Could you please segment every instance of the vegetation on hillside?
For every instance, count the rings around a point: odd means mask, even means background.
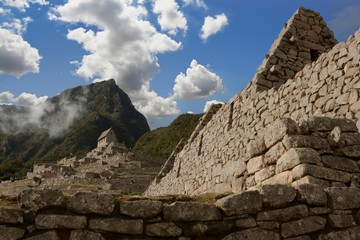
[[[41,127],[29,125],[21,129],[4,134],[0,129],[0,180],[9,179],[10,176],[23,176],[30,169],[34,162],[39,161],[56,161],[71,154],[74,155],[83,155],[92,149],[96,147],[98,138],[102,132],[111,127],[114,129],[117,139],[125,144],[129,147],[132,147],[138,138],[146,132],[150,130],[145,117],[135,109],[126,93],[117,86],[113,80],[101,82],[86,86],[82,86],[67,90],[56,96],[48,100],[47,104],[53,107],[41,118]],[[20,119],[29,110],[23,107],[3,106],[0,110],[4,113],[12,114]],[[51,130],[64,124],[66,120],[66,114],[77,114],[78,116],[68,127],[60,132],[55,136],[50,136]],[[5,122],[7,118],[0,118],[0,124],[11,126],[12,122]],[[67,108],[67,112],[63,110]]]
[[[202,114],[183,114],[177,118],[167,127],[162,127],[146,133],[140,138],[139,138],[134,147],[133,152],[144,155],[150,157],[159,159],[159,161],[165,161],[169,157],[176,146],[182,138],[189,138],[191,134],[197,125]]]

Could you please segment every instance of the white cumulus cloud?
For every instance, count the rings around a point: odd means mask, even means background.
[[[17,97],[12,93],[8,91],[6,91],[0,93],[0,105],[12,105],[29,106],[33,106],[41,104],[45,102],[48,98],[48,96],[37,97],[35,94],[32,94],[25,92],[21,94]]]
[[[12,32],[15,34],[20,35],[24,34],[26,32],[28,25],[28,23],[33,21],[32,18],[28,17],[24,17],[26,18],[18,19],[11,19],[11,21],[5,22],[0,25],[1,28],[10,30]]]
[[[202,7],[202,8],[206,9],[208,8],[205,2],[203,1],[205,0],[183,0],[183,2],[185,6],[190,5],[194,5],[198,7]]]
[[[175,80],[175,84],[173,89],[175,97],[187,100],[205,98],[212,95],[216,92],[221,92],[223,89],[222,79],[218,75],[214,73],[204,66],[200,64],[195,60],[192,60],[190,67],[186,70],[186,74],[181,73],[177,76]]]
[[[38,50],[34,48],[19,35],[15,34],[8,30],[0,28],[0,74],[2,73],[20,77],[25,74],[30,72],[37,73],[39,72],[39,65],[41,57],[39,54]]]
[[[153,11],[154,13],[159,15],[158,18],[158,22],[160,26],[163,31],[167,31],[169,34],[173,35],[177,34],[178,30],[182,30],[186,32],[188,26],[187,25],[187,21],[183,13],[179,10],[179,6],[177,2],[174,0],[153,0]]]
[[[49,3],[48,1],[44,0],[4,0],[3,4],[6,6],[7,6],[19,9],[21,11],[25,11],[25,9],[30,7],[30,3],[31,4],[48,5]]]
[[[225,14],[223,13],[219,15],[214,16],[216,17],[207,16],[204,21],[204,23],[201,29],[200,38],[204,40],[207,40],[210,36],[215,34],[222,30],[227,24],[228,26],[228,20]]]
[[[204,112],[206,112],[210,109],[211,105],[216,104],[222,104],[223,106],[224,102],[216,100],[210,100],[212,101],[207,101],[204,106],[203,111]]]
[[[49,19],[73,23],[81,23],[85,26],[69,30],[67,38],[77,42],[89,53],[76,63],[78,63],[76,74],[88,80],[97,81],[104,79],[115,79],[118,86],[128,93],[136,108],[149,118],[172,115],[179,112],[175,101],[170,97],[164,98],[160,96],[150,88],[150,82],[153,78],[160,68],[156,55],[160,53],[175,51],[179,50],[183,44],[174,40],[165,34],[158,32],[154,26],[146,19],[148,12],[145,7],[131,1],[107,0],[69,0],[66,4],[53,8],[49,15]]]

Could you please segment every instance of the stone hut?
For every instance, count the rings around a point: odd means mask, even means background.
[[[97,147],[100,148],[108,146],[111,142],[117,142],[117,139],[115,133],[112,128],[110,128],[108,129],[102,133],[98,139],[98,142]]]

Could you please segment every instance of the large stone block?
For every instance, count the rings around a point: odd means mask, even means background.
[[[21,228],[15,227],[5,226],[1,226],[0,224],[0,239],[3,240],[16,240],[20,239],[24,236],[25,232],[25,230]]]
[[[136,201],[126,201],[120,202],[120,213],[126,215],[136,218],[152,218],[158,215],[162,211],[163,203],[160,201],[143,200],[140,200]]]
[[[294,206],[286,208],[273,210],[263,211],[257,214],[256,219],[257,223],[259,221],[270,221],[287,222],[292,220],[296,220],[308,217],[308,209],[306,205],[296,205],[298,206]]]
[[[247,191],[240,193],[231,195],[218,200],[215,204],[217,206],[222,209],[227,216],[235,215],[248,214],[254,214],[262,210],[263,204],[262,198],[259,192],[257,191]]]
[[[299,128],[297,124],[291,119],[287,118],[282,118],[284,119],[279,119],[274,122],[271,126],[271,127],[267,129],[267,132],[264,137],[264,140],[266,148],[269,148],[276,144],[277,142],[281,141],[283,137],[287,134],[296,134],[299,132]]]
[[[35,221],[35,225],[37,229],[84,229],[87,225],[87,220],[86,216],[78,216],[62,215],[44,214],[40,214],[36,216]]]
[[[332,188],[327,188],[325,189],[326,193],[327,193],[329,206],[333,209],[343,210],[348,209],[353,209],[360,208],[360,189],[358,188],[336,187],[330,187]]]
[[[325,235],[321,235],[318,240],[356,240],[360,239],[360,227],[358,226],[356,227],[350,228],[338,231],[333,231]]]
[[[311,132],[329,132],[333,130],[336,126],[339,126],[342,132],[357,132],[358,130],[356,126],[355,122],[349,119],[341,119],[337,118],[337,119],[326,117],[310,117],[306,122],[307,126]]]
[[[294,200],[296,196],[296,191],[294,188],[284,185],[265,185],[261,187],[260,193],[263,199],[263,204],[268,207],[282,207],[286,206]]]
[[[150,224],[146,226],[146,233],[148,236],[163,237],[176,237],[181,235],[182,233],[182,229],[180,228],[175,224],[171,222],[166,222],[162,223],[158,223]]]
[[[262,169],[254,174],[256,183],[260,183],[265,180],[275,175],[275,166],[273,165]]]
[[[67,203],[68,208],[73,211],[76,212],[85,214],[92,213],[104,215],[106,215],[110,214],[114,211],[115,207],[115,199],[113,196],[105,194],[100,194],[92,192],[79,192],[70,197],[70,198]]]
[[[352,146],[348,146],[342,147],[338,149],[335,151],[335,155],[348,157],[352,158],[356,158],[360,157],[360,145],[354,145]]]
[[[318,185],[325,188],[325,187],[329,187],[330,185],[329,181],[327,180],[322,179],[311,176],[306,176],[302,178],[301,178],[298,180],[295,181],[290,185],[295,188],[300,188],[298,187],[304,184],[313,184]]]
[[[267,179],[262,182],[263,185],[267,185],[284,184],[289,184],[294,181],[293,180],[292,171],[285,171]]]
[[[310,217],[291,222],[283,223],[281,227],[281,234],[284,238],[302,235],[309,233],[315,232],[321,230],[325,228],[326,220],[327,219],[317,216],[313,216],[311,217]]]
[[[59,236],[57,232],[55,231],[48,231],[50,232],[46,232],[42,234],[41,234],[31,237],[24,239],[25,240],[51,240],[49,239],[54,240],[62,240]]]
[[[164,206],[163,210],[163,214],[166,221],[183,222],[193,221],[197,221],[201,220],[204,221],[221,220],[221,213],[214,205],[195,202],[175,202],[170,205]]]
[[[352,215],[338,214],[329,214],[328,218],[330,223],[332,227],[337,228],[347,228],[356,226],[356,223],[354,218]]]
[[[15,223],[13,224],[19,223],[23,223],[24,217],[24,213],[22,210],[12,209],[0,208],[0,223]]]
[[[97,219],[91,219],[89,222],[89,228],[92,230],[98,230],[108,232],[119,233],[133,235],[142,234],[143,230],[143,220],[128,220],[116,218],[101,218]]]
[[[358,164],[354,161],[346,158],[328,155],[325,155],[321,157],[323,163],[325,167],[336,169],[352,173],[355,172],[360,172],[360,169]]]
[[[222,240],[271,240],[279,240],[281,239],[280,235],[274,232],[261,229],[262,228],[252,228],[250,229],[249,229],[233,233],[230,234],[223,238]]]
[[[45,189],[41,190],[35,189],[28,189],[23,191],[19,194],[20,202],[22,206],[33,211],[36,211],[43,208],[50,207],[59,206],[63,205],[65,199],[61,191],[56,189]]]
[[[85,230],[73,230],[71,232],[69,240],[105,240],[101,233],[97,233]]]
[[[298,187],[298,195],[299,201],[304,202],[312,206],[325,206],[327,203],[327,197],[323,187],[313,184],[303,184],[299,186]]]
[[[309,148],[291,148],[283,155],[280,158],[277,162],[276,167],[276,173],[279,173],[284,171],[289,170],[302,163],[306,163],[318,165],[321,165],[321,158],[319,153],[313,149]]]
[[[282,142],[285,147],[287,150],[291,148],[312,148],[316,150],[330,151],[330,145],[326,139],[319,137],[315,136],[301,135],[286,135],[283,140]]]
[[[308,175],[315,177],[341,182],[345,183],[350,182],[351,176],[350,174],[342,171],[332,169],[319,166],[312,165],[306,164],[301,164],[292,169],[293,178],[296,180]]]
[[[276,164],[277,160],[286,152],[285,148],[282,142],[279,142],[276,144],[267,151],[264,156],[264,164],[268,166],[269,165]]]
[[[263,155],[262,155],[250,159],[247,163],[247,170],[249,174],[255,173],[263,168],[264,168]]]

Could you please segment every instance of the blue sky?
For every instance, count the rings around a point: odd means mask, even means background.
[[[314,1],[304,0],[182,0],[6,0],[0,1],[0,104],[33,105],[42,104],[45,100],[69,88],[111,78],[115,79],[117,83],[131,98],[135,107],[146,116],[152,128],[167,124],[179,114],[189,112],[202,113],[206,103],[212,100],[226,102],[247,85],[284,24],[300,6],[312,9],[320,13],[339,41],[344,41],[360,27],[360,0],[320,0]]]

